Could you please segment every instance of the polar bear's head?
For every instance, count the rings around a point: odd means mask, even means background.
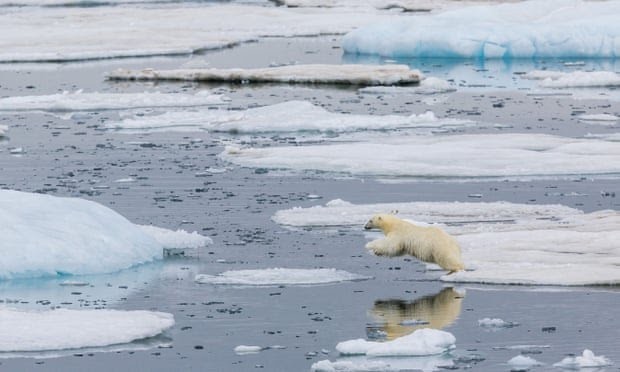
[[[375,228],[381,229],[385,232],[387,227],[393,225],[394,221],[398,219],[398,218],[390,214],[377,214],[370,219],[365,225],[364,228],[368,230]]]

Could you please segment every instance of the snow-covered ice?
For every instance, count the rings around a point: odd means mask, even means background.
[[[555,367],[572,370],[579,370],[589,368],[599,368],[613,365],[612,364],[611,361],[604,356],[596,356],[590,349],[585,349],[581,355],[575,356],[570,356],[565,358],[561,361],[552,365]]]
[[[369,277],[331,268],[317,269],[300,269],[278,268],[271,268],[267,269],[243,270],[226,271],[217,275],[212,275],[200,274],[195,277],[195,282],[206,284],[220,284],[250,286],[296,285],[313,285],[335,283],[346,281],[357,281],[371,279]]]
[[[311,64],[309,65],[290,65],[264,68],[246,69],[237,68],[231,69],[218,69],[214,68],[202,69],[159,70],[149,69],[135,71],[120,69],[109,73],[107,78],[113,80],[151,80],[158,81],[162,80],[185,81],[243,82],[254,83],[289,83],[371,85],[417,84],[421,78],[421,73],[417,70],[411,70],[407,65],[369,65],[347,64],[341,65],[319,64]]]
[[[57,94],[34,96],[16,96],[0,98],[0,111],[41,111],[56,112],[129,109],[140,108],[173,107],[187,107],[213,105],[223,105],[230,102],[224,95],[213,94],[208,91],[201,91],[195,94],[147,92],[141,93],[86,93],[78,91],[73,93],[67,92]]]
[[[616,15],[620,13],[620,1],[593,2],[581,0],[558,0],[540,1],[532,0],[520,2],[466,7],[435,14],[411,16],[377,23],[354,30],[344,37],[343,46],[346,53],[373,54],[392,57],[503,58],[564,58],[568,57],[585,58],[599,57],[611,58],[620,56],[620,47],[616,40],[620,35],[620,28]]]
[[[336,345],[336,350],[342,355],[364,355],[374,357],[385,357],[423,356],[441,354],[447,352],[455,347],[456,339],[451,333],[439,330],[426,328],[419,329],[408,335],[400,337],[390,341],[382,342],[369,341],[362,339],[357,339],[341,342]]]
[[[543,364],[533,358],[526,356],[522,355],[518,355],[510,359],[507,363],[511,368],[511,371],[517,372],[518,371],[527,371],[533,367],[542,365]]]
[[[569,138],[544,134],[508,134],[482,134],[435,136],[405,136],[398,138],[382,139],[380,143],[360,142],[324,145],[290,146],[259,148],[243,148],[230,145],[220,154],[221,158],[241,166],[279,169],[312,170],[360,175],[448,179],[495,178],[521,179],[593,175],[616,175],[620,173],[620,146],[613,142],[596,139]]]
[[[171,111],[161,115],[141,116],[125,119],[120,122],[106,124],[106,128],[132,131],[165,130],[171,131],[196,130],[205,130],[213,132],[252,133],[309,131],[316,132],[351,132],[363,130],[382,130],[410,128],[453,128],[473,125],[476,123],[468,120],[445,118],[437,118],[431,110],[423,114],[399,115],[371,115],[332,113],[323,108],[306,101],[288,101],[282,103],[240,111],[222,110]]]
[[[433,202],[371,204],[356,205],[339,200],[330,202],[325,207],[295,208],[277,212],[272,219],[278,223],[291,226],[361,226],[375,213],[397,210],[400,217],[437,224],[455,236],[461,247],[465,265],[469,270],[441,277],[443,281],[506,284],[549,285],[611,285],[620,283],[620,247],[615,243],[620,237],[620,212],[609,210],[585,213],[576,209],[558,205],[532,205],[505,203],[479,203]]]
[[[0,359],[6,352],[20,352],[43,351],[99,347],[126,343],[155,336],[160,334],[175,324],[172,314],[148,311],[90,310],[78,310],[60,309],[41,311],[25,311],[1,307],[0,312]]]
[[[3,258],[0,262],[0,278],[5,279],[25,277],[54,276],[61,274],[93,274],[117,271],[161,258],[164,248],[179,248],[194,247],[209,243],[211,239],[182,231],[175,232],[135,225],[114,211],[95,202],[77,198],[68,198],[6,190],[0,190],[0,231],[3,238]]]
[[[424,77],[418,86],[371,86],[358,89],[358,92],[365,94],[399,95],[400,94],[432,94],[447,93],[456,91],[455,86],[446,80],[434,77]]]
[[[620,119],[618,116],[610,114],[584,114],[579,116],[579,120],[590,123],[596,123],[602,125],[615,125]]]
[[[391,19],[398,16],[390,13],[381,14],[363,9],[295,9],[254,5],[238,5],[229,4],[216,6],[158,7],[134,7],[16,8],[0,15],[0,62],[62,61],[166,55],[183,55],[215,48],[220,48],[265,37],[287,37],[345,33],[357,27],[379,20]]]
[[[504,320],[499,318],[484,318],[478,320],[478,324],[480,327],[489,328],[511,328],[519,325],[519,323],[507,321]]]
[[[612,71],[575,71],[569,72],[545,70],[535,70],[521,76],[524,78],[534,80],[540,80],[539,86],[545,88],[577,88],[600,87],[615,87],[620,86],[620,74]]]
[[[322,360],[315,363],[311,366],[311,371],[316,372],[385,372],[408,371],[419,371],[430,372],[453,367],[454,363],[451,357],[443,355],[432,355],[434,356],[414,357],[382,357],[350,356],[340,357],[336,361]]]

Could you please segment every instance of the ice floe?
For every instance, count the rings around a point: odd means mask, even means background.
[[[533,80],[540,80],[539,85],[544,88],[576,88],[599,87],[615,87],[620,86],[620,75],[612,71],[576,71],[570,72],[541,70],[535,70],[529,72],[522,77]]]
[[[441,354],[447,352],[455,347],[456,339],[451,333],[434,329],[426,328],[417,330],[408,335],[400,337],[390,341],[382,342],[369,341],[362,339],[357,339],[341,342],[336,345],[336,350],[342,355],[364,355],[372,357],[384,357],[388,356],[392,357],[396,356],[400,357],[409,356],[424,356]]]
[[[579,116],[579,120],[589,123],[596,123],[602,125],[615,125],[620,119],[618,116],[609,114],[584,114]]]
[[[388,1],[380,0],[275,0],[276,3],[292,7],[319,7],[336,8],[340,7],[353,8],[369,8],[383,10],[400,10],[411,12],[426,12],[434,10],[443,9],[457,6],[459,7],[471,5],[478,5],[484,2],[468,1],[459,1],[456,5],[454,1],[432,0],[392,0]]]
[[[365,10],[345,9],[296,9],[250,5],[227,5],[191,7],[114,7],[38,8],[17,8],[0,15],[0,34],[4,35],[0,43],[0,62],[41,62],[166,55],[183,55],[214,48],[220,48],[265,37],[285,37],[330,34],[342,34],[362,25],[378,20],[398,17],[392,14],[379,14]]]
[[[173,315],[167,313],[147,311],[93,310],[78,310],[60,309],[41,311],[25,311],[1,307],[0,312],[0,358],[13,357],[12,353],[74,349],[108,346],[129,343],[134,341],[157,336],[175,324]]]
[[[468,270],[441,277],[443,281],[506,284],[577,286],[582,285],[614,285],[620,283],[620,247],[615,243],[620,237],[620,212],[609,210],[585,213],[576,209],[558,205],[532,205],[505,203],[466,203],[444,202],[393,203],[356,205],[338,200],[330,202],[325,207],[295,208],[277,212],[272,219],[278,223],[293,226],[359,226],[360,231],[364,222],[375,213],[397,210],[400,217],[438,224],[456,237],[462,249],[463,259]]]
[[[8,131],[9,127],[6,125],[0,125],[0,138],[5,136]]]
[[[293,285],[311,285],[335,283],[347,281],[357,281],[371,279],[369,277],[331,268],[319,269],[299,269],[277,268],[270,268],[269,269],[239,270],[227,271],[216,275],[211,275],[201,274],[194,277],[196,282],[204,284],[226,284],[231,285],[254,286]]]
[[[454,363],[451,357],[442,355],[433,355],[435,356],[415,357],[377,357],[355,356],[348,356],[342,357],[335,361],[325,360],[318,361],[311,366],[311,371],[316,372],[385,372],[408,371],[419,371],[430,372],[445,369],[452,369]]]
[[[176,232],[135,225],[114,211],[95,202],[77,198],[68,198],[6,190],[0,190],[0,231],[3,243],[3,258],[0,262],[0,279],[78,274],[94,274],[118,271],[132,266],[162,258],[163,248],[189,248],[210,243],[209,238],[181,231]]]
[[[519,323],[507,321],[502,320],[504,319],[494,318],[484,318],[478,320],[478,325],[481,327],[493,329],[502,328],[511,328],[519,325]]]
[[[141,108],[172,107],[187,107],[213,105],[223,105],[230,102],[224,95],[213,94],[208,91],[201,91],[195,94],[147,92],[141,93],[86,93],[79,91],[73,93],[67,92],[60,94],[33,96],[17,96],[0,98],[0,111],[39,111],[58,112],[104,110],[115,110]]]
[[[533,358],[526,356],[522,355],[518,355],[510,359],[507,363],[511,368],[511,371],[517,372],[518,371],[527,371],[533,367],[542,365],[543,364]]]
[[[449,82],[445,80],[433,77],[426,77],[420,81],[419,86],[371,86],[358,89],[358,92],[365,94],[399,95],[400,94],[432,94],[447,93],[456,91],[455,86]]]
[[[247,69],[236,68],[232,69],[218,69],[214,68],[202,69],[159,70],[149,69],[135,71],[131,70],[119,69],[108,74],[107,78],[111,80],[146,80],[199,81],[259,83],[291,83],[324,84],[375,85],[413,84],[419,82],[422,74],[417,70],[411,70],[407,65],[367,65],[349,64],[341,65],[319,64],[310,64],[308,65],[290,65],[274,67]]]
[[[578,0],[532,1],[466,7],[435,14],[411,16],[377,23],[354,30],[343,38],[343,48],[348,53],[373,54],[392,57],[500,58],[527,58],[600,57],[611,58],[620,56],[620,48],[615,40],[620,36],[620,27],[615,17],[620,11],[620,1],[593,2]]]
[[[279,169],[308,170],[377,176],[410,177],[418,179],[437,178],[447,180],[496,178],[521,179],[594,175],[616,175],[620,173],[620,146],[613,142],[596,139],[571,138],[542,134],[485,134],[430,136],[402,136],[398,138],[384,139],[379,143],[361,142],[319,145],[254,148],[228,147],[220,154],[220,158],[241,166]]]
[[[234,352],[237,354],[241,355],[248,354],[254,354],[259,352],[263,350],[263,347],[259,346],[238,345],[234,348]]]
[[[558,367],[563,369],[578,370],[589,368],[599,368],[608,366],[612,365],[610,360],[603,356],[596,356],[590,349],[585,349],[581,356],[572,356],[564,358],[563,360],[553,365],[554,367]]]
[[[406,116],[402,115],[362,115],[335,113],[330,112],[323,108],[306,101],[288,101],[282,103],[240,111],[222,110],[174,111],[159,115],[145,116],[139,116],[125,119],[120,122],[106,124],[106,128],[130,131],[166,130],[170,131],[195,130],[205,130],[213,132],[252,133],[305,131],[310,132],[350,132],[364,130],[382,130],[410,128],[450,128],[476,125],[473,121],[458,119],[439,119],[430,111],[419,115],[413,114]]]

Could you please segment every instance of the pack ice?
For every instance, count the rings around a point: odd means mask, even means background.
[[[2,238],[3,253],[0,262],[0,279],[78,274],[95,274],[118,271],[136,265],[162,258],[163,248],[181,248],[202,246],[212,242],[209,238],[180,230],[175,232],[167,230],[136,225],[114,211],[95,202],[77,198],[68,198],[7,190],[0,190],[0,234]]]
[[[580,0],[533,0],[521,2],[466,7],[428,15],[417,15],[381,22],[354,30],[344,37],[343,46],[346,53],[371,54],[394,57],[481,58],[564,58],[568,57],[587,58],[612,58],[620,56],[620,25],[617,21],[617,16],[620,12],[620,1],[593,2]]]

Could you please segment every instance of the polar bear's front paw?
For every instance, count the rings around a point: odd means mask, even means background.
[[[381,249],[380,244],[377,244],[378,241],[377,240],[367,243],[366,246],[365,246],[368,252],[375,255],[380,256],[384,255],[383,251]]]

